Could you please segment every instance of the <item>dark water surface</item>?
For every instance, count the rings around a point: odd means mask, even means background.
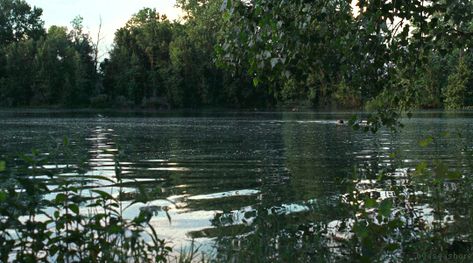
[[[187,245],[193,238],[205,250],[211,248],[214,241],[223,236],[244,235],[250,231],[258,210],[265,209],[278,218],[280,228],[337,216],[337,208],[332,205],[346,189],[346,184],[355,172],[371,180],[381,169],[401,174],[423,160],[440,159],[452,167],[467,170],[463,147],[473,138],[473,113],[468,112],[452,114],[437,112],[421,112],[403,121],[405,127],[399,134],[383,130],[375,134],[354,131],[350,127],[336,124],[338,119],[348,119],[354,113],[278,112],[265,113],[253,112],[136,113],[41,111],[1,111],[0,116],[0,157],[7,158],[36,149],[45,156],[54,152],[66,136],[70,142],[70,156],[51,160],[52,168],[85,161],[88,174],[101,175],[115,179],[115,160],[119,162],[125,183],[121,185],[128,197],[123,203],[131,206],[124,212],[132,217],[143,206],[154,206],[161,211],[152,221],[161,237],[170,241],[177,248]],[[419,147],[419,141],[430,135],[436,136],[436,143],[428,147]],[[120,187],[104,182],[89,182],[113,193]],[[153,200],[145,204],[131,202],[144,193]],[[78,179],[77,174],[69,173],[63,175]]]

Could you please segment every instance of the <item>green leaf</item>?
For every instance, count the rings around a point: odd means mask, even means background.
[[[50,245],[49,252],[51,256],[57,255],[55,254],[59,251],[59,247],[56,245],[52,245],[51,247]]]
[[[361,222],[359,222],[355,224],[353,228],[353,231],[356,236],[362,239],[368,237],[368,230],[366,226],[366,225]]]
[[[256,88],[259,84],[259,79],[257,78],[253,78],[253,84]]]
[[[391,200],[389,199],[384,199],[380,204],[378,210],[381,215],[385,217],[388,217],[390,215],[393,204]]]
[[[388,251],[394,251],[399,248],[399,244],[397,243],[391,243],[387,245],[385,249]]]
[[[0,191],[0,202],[2,202],[6,200],[8,196],[8,193],[4,192],[5,191]]]
[[[76,204],[70,204],[68,207],[70,210],[76,214],[79,214],[79,206]]]
[[[427,147],[429,145],[433,142],[433,138],[432,136],[428,136],[428,137],[420,141],[419,144],[422,147]]]
[[[435,164],[434,168],[435,176],[438,178],[447,178],[448,176],[448,168],[445,163],[444,163],[440,161],[436,161]]]
[[[365,200],[365,207],[368,208],[373,208],[377,206],[377,204],[376,200],[372,199],[373,198],[369,198]]]
[[[110,178],[105,176],[93,175],[83,175],[80,177],[87,179],[93,179],[104,180],[112,183],[116,183],[115,182],[114,180]]]
[[[103,199],[110,200],[115,200],[115,198],[113,196],[108,193],[101,190],[92,190],[92,192],[99,194]]]
[[[379,181],[382,181],[385,175],[385,171],[383,170],[379,171],[379,172],[376,179]]]
[[[27,163],[31,165],[33,165],[35,162],[32,158],[26,155],[23,155],[19,157],[21,158],[21,159]]]
[[[2,172],[6,170],[6,162],[4,161],[0,161],[0,172]]]
[[[58,202],[58,204],[66,201],[67,200],[67,196],[65,194],[61,193],[59,193],[58,195],[57,193],[55,200],[57,204]]]
[[[423,162],[420,163],[416,166],[414,175],[418,176],[425,175],[427,171],[427,163],[423,161]]]
[[[108,227],[108,232],[111,234],[117,234],[122,232],[122,228],[120,226],[116,225],[112,225]]]
[[[457,171],[452,171],[454,172],[448,172],[447,175],[447,179],[453,180],[457,180],[462,178],[462,176],[461,172]]]

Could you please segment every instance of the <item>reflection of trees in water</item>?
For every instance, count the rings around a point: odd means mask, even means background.
[[[445,182],[441,189],[446,192],[442,207],[449,211],[437,216],[433,211],[434,203],[427,193],[433,189],[426,186],[423,194],[414,195],[417,189],[408,181],[408,173],[422,160],[441,159],[449,168],[459,167],[466,176],[471,170],[471,125],[464,119],[411,119],[400,133],[392,134],[382,130],[375,135],[356,132],[332,120],[315,122],[306,116],[284,114],[282,120],[198,119],[146,119],[142,120],[96,119],[95,128],[86,127],[80,130],[81,139],[71,138],[72,158],[86,157],[88,174],[104,175],[115,179],[115,159],[119,161],[123,183],[104,182],[104,189],[121,186],[126,190],[120,200],[129,203],[139,199],[159,208],[169,208],[173,225],[169,225],[165,213],[159,213],[168,228],[183,229],[179,234],[185,238],[216,238],[216,245],[223,255],[230,256],[240,250],[255,259],[287,253],[288,262],[291,257],[319,257],[313,251],[324,251],[321,247],[327,240],[318,240],[319,236],[313,234],[321,224],[330,224],[336,232],[338,223],[353,218],[346,204],[339,203],[339,198],[350,186],[368,196],[379,200],[397,196],[392,188],[397,188],[399,192],[412,194],[410,202],[395,202],[398,207],[411,206],[417,214],[423,213],[428,225],[432,225],[433,219],[453,216],[455,223],[452,235],[471,228],[470,217],[460,217],[469,213],[471,204],[471,183]],[[433,143],[421,148],[418,143],[428,135],[433,135]],[[57,156],[58,163],[78,163],[65,160],[67,156]],[[377,178],[382,169],[387,172],[381,183]],[[89,133],[89,140],[83,141],[84,129]],[[458,128],[462,136],[457,136]],[[186,226],[178,224],[186,221]],[[334,233],[340,237],[342,233]]]
[[[325,123],[307,123],[293,122],[285,123],[282,128],[282,138],[284,142],[284,152],[285,164],[290,172],[290,185],[293,192],[292,196],[300,200],[306,200],[316,198],[330,194],[338,190],[336,182],[341,180],[345,176],[344,171],[351,169],[350,164],[350,158],[346,154],[352,152],[352,146],[349,140],[346,126],[338,126],[334,123],[328,121]],[[291,120],[289,115],[285,120]]]
[[[278,129],[281,147],[274,159],[279,160],[284,168],[277,173],[264,178],[261,187],[261,199],[259,204],[217,215],[213,222],[217,229],[214,235],[221,231],[216,243],[217,248],[223,261],[230,261],[233,256],[253,260],[269,260],[273,257],[289,261],[306,258],[318,258],[313,252],[322,248],[318,242],[313,242],[317,237],[311,234],[317,230],[318,226],[314,223],[322,219],[342,213],[334,206],[338,198],[336,194],[341,192],[342,187],[335,184],[346,176],[346,172],[352,170],[352,163],[350,157],[344,154],[354,152],[350,137],[349,128],[344,126],[337,126],[335,121],[329,121],[318,123],[299,121],[291,115],[283,116],[283,121]],[[312,242],[303,242],[310,238]]]
[[[347,127],[340,127],[328,125],[312,125],[302,122],[285,122],[281,129],[284,146],[284,161],[287,168],[287,185],[273,185],[267,190],[262,183],[262,199],[260,204],[235,211],[218,215],[213,222],[221,232],[216,242],[218,256],[221,260],[228,261],[239,259],[265,261],[273,259],[290,261],[299,260],[332,259],[349,251],[350,247],[343,248],[353,223],[353,211],[361,211],[347,203],[340,203],[338,197],[346,192],[346,187],[351,185],[359,194],[358,199],[371,198],[380,202],[387,199],[394,199],[394,211],[401,212],[401,218],[413,231],[404,230],[404,234],[417,236],[415,228],[420,224],[430,229],[437,224],[442,229],[455,223],[454,232],[444,236],[459,238],[458,226],[465,226],[467,221],[462,219],[456,221],[452,218],[465,218],[465,208],[472,195],[463,195],[460,199],[458,193],[459,186],[472,185],[463,183],[459,185],[455,182],[443,182],[440,188],[442,193],[441,199],[442,213],[438,214],[438,209],[431,196],[433,188],[421,187],[410,179],[412,170],[419,161],[442,158],[453,166],[464,171],[467,163],[471,163],[471,157],[459,146],[466,141],[464,136],[453,141],[441,137],[436,144],[425,150],[418,146],[418,141],[422,138],[424,129],[438,137],[440,132],[445,129],[435,124],[429,124],[421,127],[414,125],[408,126],[402,133],[394,134],[382,131],[374,135],[354,132]],[[343,180],[348,179],[345,184],[329,185]],[[457,157],[450,154],[460,150],[461,154]],[[384,179],[378,180],[381,171],[385,175]],[[452,163],[456,159],[458,163]]]
[[[170,214],[180,220],[172,211],[195,216],[195,220],[205,219],[198,211],[215,212],[210,224],[202,224],[186,233],[188,238],[216,238],[216,247],[223,259],[229,259],[238,250],[253,259],[274,257],[280,255],[288,260],[295,258],[316,258],[330,252],[324,244],[336,245],[341,244],[315,234],[322,225],[330,225],[335,238],[343,237],[343,232],[338,233],[339,223],[351,218],[351,211],[339,202],[339,198],[353,182],[356,177],[370,183],[356,183],[355,188],[374,198],[380,199],[394,197],[388,189],[393,185],[406,188],[405,177],[409,167],[415,166],[415,161],[433,157],[425,152],[455,151],[459,145],[442,139],[437,149],[418,149],[417,145],[422,128],[429,129],[429,125],[421,126],[407,126],[404,133],[391,134],[382,130],[375,135],[352,131],[348,126],[336,125],[335,121],[316,123],[286,116],[283,120],[269,125],[240,122],[221,123],[213,121],[186,124],[170,121],[161,127],[147,128],[137,135],[123,133],[116,143],[124,146],[124,155],[120,155],[123,171],[129,171],[123,177],[132,180],[127,186],[135,190],[129,193],[127,200],[142,198],[144,192],[148,200],[157,200],[173,199],[163,205],[171,207]],[[106,143],[104,129],[95,135],[94,151],[104,153],[107,147],[116,148],[113,142]],[[102,165],[107,167],[107,158],[116,157],[112,155],[92,155],[91,164],[101,158]],[[413,207],[427,216],[432,216],[431,207],[418,205]],[[382,169],[391,176],[381,184],[375,180]],[[390,153],[397,153],[392,159]]]

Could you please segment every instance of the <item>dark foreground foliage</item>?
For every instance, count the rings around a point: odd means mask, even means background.
[[[217,259],[222,262],[471,262],[473,258],[473,249],[472,208],[473,195],[470,190],[473,185],[471,175],[473,152],[464,139],[461,152],[456,160],[462,167],[454,170],[438,156],[427,162],[419,162],[413,169],[400,169],[402,162],[396,163],[398,153],[392,153],[393,166],[381,169],[376,165],[363,170],[355,168],[340,184],[347,187],[341,193],[301,202],[295,207],[267,205],[263,202],[250,209],[243,209],[239,211],[225,211],[214,218],[214,225],[226,231],[216,241]],[[420,141],[418,146],[422,149],[429,147],[440,147],[440,141],[456,138],[457,134],[445,134],[438,138],[428,137]],[[235,236],[227,235],[233,232]]]
[[[78,174],[83,179],[78,181],[59,174],[71,171],[81,171],[75,167],[65,167],[62,171],[54,170],[54,173],[43,167],[47,162],[46,158],[35,153],[23,156],[14,166],[0,161],[0,261],[5,262],[159,262],[167,261],[167,255],[171,250],[163,240],[159,239],[155,230],[149,221],[153,215],[153,210],[142,209],[137,217],[133,219],[125,219],[122,215],[124,209],[117,197],[104,191],[91,189],[90,181],[99,180],[111,181],[111,178]],[[84,188],[86,180],[89,188]]]

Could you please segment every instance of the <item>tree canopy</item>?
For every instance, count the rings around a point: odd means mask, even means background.
[[[48,105],[107,107],[184,108],[215,107],[263,108],[276,107],[333,109],[340,108],[378,110],[378,115],[372,119],[373,123],[386,123],[399,115],[398,109],[425,108],[439,108],[458,109],[471,106],[473,54],[471,50],[473,31],[473,3],[467,0],[455,1],[442,0],[390,1],[366,0],[361,1],[329,0],[306,1],[262,0],[178,0],[176,4],[183,9],[185,16],[179,21],[171,21],[154,9],[144,8],[131,17],[125,25],[116,31],[114,43],[108,58],[96,69],[95,53],[97,48],[82,27],[82,18],[78,17],[73,20],[70,29],[58,25],[44,30],[40,8],[32,7],[22,0],[0,0],[0,76],[2,104],[15,106]]]
[[[23,0],[0,0],[0,45],[5,45],[10,43],[28,39],[37,39],[44,35],[44,23],[41,19],[42,9],[36,7],[32,8]]]

